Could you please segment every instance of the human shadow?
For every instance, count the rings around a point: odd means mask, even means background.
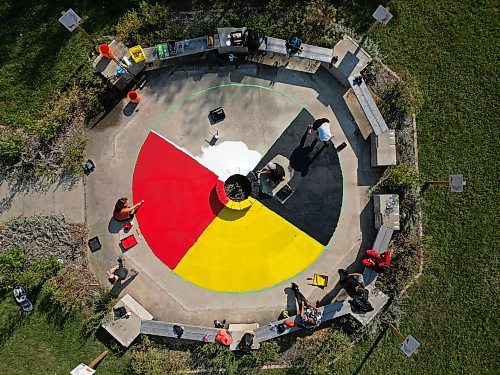
[[[297,315],[298,311],[297,310],[296,300],[295,296],[291,287],[286,287],[284,290],[287,297],[286,309],[287,309],[289,316]]]
[[[114,217],[111,217],[108,224],[108,232],[114,234],[119,233],[119,231],[123,228],[124,224],[125,223],[117,221]]]
[[[125,280],[116,282],[113,285],[110,292],[111,296],[116,297],[118,297],[123,290],[138,276],[138,273],[134,273],[136,274],[132,275]]]
[[[130,102],[124,107],[123,112],[123,114],[126,116],[131,116],[134,112],[135,111],[137,106],[138,106],[138,103],[134,103]]]
[[[295,171],[300,172],[302,177],[304,177],[309,173],[309,168],[320,155],[323,150],[327,147],[326,143],[318,150],[313,154],[314,149],[318,142],[318,140],[316,137],[313,141],[309,146],[304,146],[308,135],[307,130],[302,137],[298,146],[293,151],[290,157],[290,165]]]

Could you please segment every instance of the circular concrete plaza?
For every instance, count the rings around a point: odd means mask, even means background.
[[[208,310],[217,310],[242,321],[269,319],[277,311],[293,303],[283,291],[293,279],[309,297],[328,304],[328,290],[319,290],[307,285],[314,273],[328,274],[334,285],[337,267],[346,267],[355,259],[360,242],[360,197],[356,173],[358,162],[355,149],[348,147],[338,153],[335,146],[353,136],[355,129],[342,98],[346,90],[324,70],[310,74],[253,65],[225,72],[176,72],[158,71],[147,73],[148,85],[140,92],[142,99],[138,106],[124,101],[91,131],[89,153],[98,167],[86,180],[87,216],[91,234],[98,234],[105,246],[102,251],[90,255],[91,262],[101,276],[123,250],[117,244],[128,234],[134,234],[139,244],[124,252],[126,262],[139,271],[139,276],[116,292],[129,293],[153,313],[157,319],[204,323],[199,313]],[[134,201],[146,201],[135,216],[133,229],[127,234],[110,216],[114,202],[123,195]],[[326,146],[306,131],[307,125],[322,117],[330,119],[334,142]],[[276,186],[269,185],[266,174],[257,178],[256,172],[270,162],[279,163],[285,170],[284,180]],[[246,184],[247,194],[240,199],[228,199],[226,180],[232,187],[236,177]],[[209,111],[220,107],[225,111],[225,119],[216,123],[209,116]]]

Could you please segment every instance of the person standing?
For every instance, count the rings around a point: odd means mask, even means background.
[[[328,146],[329,141],[333,138],[330,127],[330,123],[328,119],[324,118],[323,118],[315,120],[312,124],[311,123],[308,127],[308,132],[310,135],[314,129],[315,132],[317,137],[319,141],[325,142],[323,146]]]

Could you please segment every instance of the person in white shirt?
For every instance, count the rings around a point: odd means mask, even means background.
[[[329,142],[333,137],[332,132],[331,134],[330,124],[329,120],[325,118],[315,120],[312,124],[311,123],[308,127],[308,133],[311,134],[313,130],[314,130],[319,140],[325,142],[324,146],[328,146]]]

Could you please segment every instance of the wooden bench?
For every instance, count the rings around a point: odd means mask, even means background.
[[[279,333],[275,330],[271,329],[271,326],[276,326],[286,321],[292,321],[298,325],[302,325],[300,315],[295,315],[288,318],[279,320],[271,323],[270,324],[259,328],[255,330],[255,339],[257,342],[261,342],[273,339],[305,328],[299,327],[301,326],[289,327],[284,333]],[[345,304],[344,301],[338,301],[319,308],[323,316],[322,319],[322,323],[333,319],[350,313],[350,306]]]
[[[378,251],[376,252],[382,253],[388,250],[389,244],[391,240],[392,236],[394,230],[384,225],[382,225],[378,230],[376,238],[372,247],[372,249]],[[365,267],[363,274],[364,281],[367,286],[374,283],[378,275],[376,271],[368,267]]]
[[[363,80],[358,83],[358,77],[354,76],[350,76],[348,80],[352,89],[356,96],[376,136],[388,131],[388,127],[379,110],[372,96]]]
[[[140,328],[140,333],[145,334],[166,337],[178,339],[177,338],[188,340],[197,341],[215,342],[215,337],[219,329],[207,327],[187,325],[178,323],[170,323],[159,321],[154,321],[143,321]],[[181,337],[178,337],[174,330],[174,325],[178,325],[184,328],[184,331]],[[207,340],[205,340],[206,335],[208,335]]]

